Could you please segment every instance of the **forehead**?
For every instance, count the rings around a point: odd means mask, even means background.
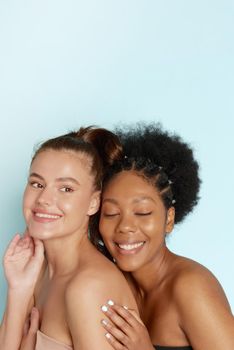
[[[68,151],[64,150],[52,150],[44,150],[38,153],[32,162],[30,169],[30,172],[35,172],[40,174],[44,176],[48,174],[48,175],[65,176],[72,175],[74,176],[79,175],[90,176],[91,161],[87,155],[81,152]]]
[[[144,200],[151,200],[156,201],[161,200],[160,194],[154,185],[148,181],[142,174],[135,171],[122,171],[113,177],[109,182],[103,192],[103,199],[111,197],[118,199],[122,198],[125,202],[130,201],[137,200],[137,198]]]

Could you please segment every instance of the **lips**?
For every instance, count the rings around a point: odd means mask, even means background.
[[[143,245],[145,243],[143,242],[137,242],[139,243],[125,244],[118,244],[118,246],[122,249],[126,250],[130,250],[135,249]]]
[[[53,214],[38,213],[37,212],[33,214],[37,217],[44,218],[53,219],[57,219],[61,217],[61,216]]]
[[[134,254],[139,252],[143,247],[145,243],[145,241],[137,241],[139,242],[134,242],[128,243],[130,242],[119,243],[115,242],[115,244],[117,248],[120,253],[125,255],[130,254]]]
[[[61,218],[63,216],[58,214],[45,212],[35,210],[34,212],[33,210],[33,216],[35,221],[40,222],[52,222],[57,220]]]

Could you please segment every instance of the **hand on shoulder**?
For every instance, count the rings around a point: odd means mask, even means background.
[[[120,303],[122,303],[122,299],[125,292],[125,287],[119,285],[116,289],[116,285],[111,280],[107,280],[105,275],[101,278],[99,274],[96,277],[91,271],[79,273],[70,283],[67,288],[65,298],[68,320],[68,324],[72,337],[73,344],[75,349],[84,350],[91,348],[94,350],[109,350],[113,348],[106,340],[105,335],[105,331],[101,324],[101,320],[103,319],[103,314],[101,308],[107,300],[112,299],[116,300]],[[133,303],[128,297],[125,304]],[[126,286],[126,295],[129,293]]]

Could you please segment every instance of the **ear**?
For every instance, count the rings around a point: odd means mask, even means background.
[[[95,191],[92,195],[89,208],[88,210],[88,214],[89,216],[93,215],[99,210],[100,204],[101,192],[99,191]]]
[[[166,229],[165,231],[168,235],[172,231],[174,227],[175,213],[175,209],[174,207],[170,207],[167,211],[166,224]]]

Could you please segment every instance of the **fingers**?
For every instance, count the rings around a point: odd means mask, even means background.
[[[9,244],[6,250],[4,257],[10,256],[14,254],[16,248],[18,243],[20,240],[20,234],[17,233],[13,238]]]
[[[30,239],[29,237],[23,238],[21,238],[20,234],[17,234],[12,240],[9,245],[4,256],[4,266],[9,263],[12,262],[20,260],[20,259],[29,257],[32,253],[30,249],[29,250],[30,244]]]
[[[34,238],[36,239],[33,239],[34,243],[34,256],[36,259],[40,259],[44,258],[44,246],[42,241],[38,239]]]
[[[30,242],[30,238],[28,237],[21,237],[17,244],[15,249],[15,253],[22,252],[20,251],[24,250],[28,249]]]
[[[116,349],[120,349],[124,348],[123,345],[127,346],[128,342],[128,337],[125,333],[110,322],[108,320],[104,319],[101,322],[103,327],[105,328],[107,332],[105,335],[109,343],[111,343]],[[125,327],[123,326],[122,326],[123,328]]]
[[[23,330],[23,334],[24,336],[28,334],[29,328],[30,326],[30,322],[29,317],[28,317],[25,322]]]
[[[148,332],[144,324],[140,319],[138,314],[135,310],[131,310],[126,307],[121,306],[114,303],[113,301],[109,300],[107,304],[102,306],[102,310],[108,318],[108,320],[105,319],[101,321],[102,325],[107,332],[106,337],[108,341],[112,346],[115,350],[124,349],[130,350],[143,349],[153,349],[151,340]]]
[[[121,344],[112,334],[108,333],[105,334],[105,335],[108,342],[115,350],[123,350],[128,349],[125,345]]]
[[[117,326],[120,331],[121,329],[121,333],[125,334],[130,334],[131,332],[131,326],[128,322],[126,318],[121,317],[117,312],[115,312],[114,308],[109,306],[103,306],[101,310],[105,313],[115,326]],[[108,323],[108,324],[103,323],[104,326],[105,324],[107,330],[112,330],[111,334],[112,334],[118,337],[117,338],[121,341],[121,336],[118,331],[115,332],[115,334],[113,334],[113,328],[109,322]]]
[[[108,316],[116,325],[121,327],[121,323],[125,323],[125,327],[128,325],[134,328],[138,327],[144,323],[140,320],[140,319],[136,311],[132,309],[128,309],[125,305],[124,307],[114,303],[111,299],[107,302],[108,306],[102,307],[102,311],[105,312]]]
[[[33,307],[31,312],[30,319],[30,326],[28,332],[29,333],[34,335],[36,334],[38,329],[39,329],[39,312],[37,308]]]
[[[108,316],[109,320],[105,319],[101,321],[103,326],[108,333],[106,335],[108,342],[116,349],[134,349],[138,343],[138,339],[140,334],[144,334],[145,330],[145,326],[143,325],[142,321],[138,321],[139,317],[135,310],[128,310],[127,307],[123,307],[119,305],[113,303],[110,299],[106,305],[102,306],[102,310],[106,316]],[[138,318],[137,320],[136,315]]]
[[[136,311],[132,309],[128,309],[125,305],[125,307],[115,304],[112,307],[112,309],[118,313],[127,323],[133,327],[135,327],[139,326],[139,324],[143,325],[143,323],[140,319]]]
[[[136,311],[137,310],[131,309],[127,309],[130,314],[134,317],[135,317],[135,318],[140,324],[144,326],[144,324],[139,315]],[[125,309],[127,308],[125,307],[124,307]]]
[[[39,328],[39,313],[37,309],[35,308],[33,308],[30,315],[30,325],[28,329],[28,332],[24,335],[20,349],[21,350],[31,350],[35,349],[36,343],[36,335],[37,331]]]
[[[32,238],[30,238],[29,245],[29,247],[28,247],[32,253],[33,255],[34,251],[34,243]]]
[[[37,308],[33,307],[29,316],[25,322],[23,332],[24,336],[26,336],[30,333],[32,334],[36,334],[36,333],[39,328],[39,312]]]

